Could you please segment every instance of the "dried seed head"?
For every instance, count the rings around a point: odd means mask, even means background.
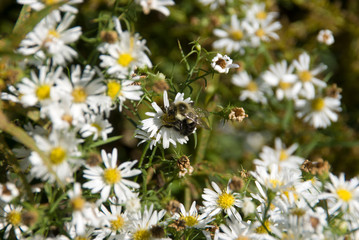
[[[248,115],[246,114],[244,109],[243,108],[235,107],[233,109],[232,107],[230,114],[228,116],[229,119],[233,121],[235,121],[242,122],[244,118],[248,117]]]
[[[230,189],[234,191],[239,191],[243,188],[244,184],[244,182],[242,178],[235,176],[233,176],[229,184]]]
[[[342,91],[342,88],[340,88],[336,85],[338,84],[334,84],[330,85],[327,89],[326,87],[326,95],[329,97],[338,98],[340,95]]]
[[[186,168],[188,168],[192,165],[190,165],[190,161],[188,157],[184,155],[180,157],[177,161],[177,165],[180,171]]]
[[[111,44],[115,43],[118,39],[118,35],[116,31],[101,31],[100,35],[102,43],[103,42],[109,43]]]
[[[169,227],[171,227],[175,229],[177,231],[182,231],[184,230],[186,226],[186,222],[183,220],[179,219],[177,220],[173,220],[175,221],[170,224],[169,223]]]

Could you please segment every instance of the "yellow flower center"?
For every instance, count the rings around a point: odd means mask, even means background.
[[[102,127],[98,124],[96,123],[92,123],[91,125],[96,128],[98,132],[101,132],[102,131]]]
[[[312,77],[312,75],[310,71],[305,70],[305,71],[300,72],[298,76],[299,76],[299,78],[302,82],[306,82],[311,81]]]
[[[149,240],[151,236],[151,234],[149,230],[144,229],[142,230],[138,230],[138,231],[134,233],[133,238],[133,240]]]
[[[235,201],[235,199],[233,195],[229,193],[222,193],[218,198],[217,202],[219,206],[223,209],[227,209],[231,207],[231,205],[232,207]]]
[[[14,226],[19,226],[21,222],[21,213],[19,211],[13,210],[11,212],[7,214],[6,218],[7,222]]]
[[[258,86],[255,82],[251,81],[247,86],[247,90],[252,91],[250,92],[254,92],[258,90]]]
[[[292,193],[295,201],[299,200],[298,199],[298,194],[295,193],[295,189],[292,185],[292,187],[290,187],[285,191],[283,191],[283,193],[287,198],[289,201],[289,194]]]
[[[60,0],[44,0],[45,5],[47,5],[47,6],[55,4],[60,2]]]
[[[267,18],[267,13],[264,11],[260,11],[256,14],[256,18],[260,20],[263,20]]]
[[[107,95],[113,99],[119,95],[122,93],[120,93],[121,87],[121,86],[120,82],[114,81],[110,81],[109,83],[108,81],[107,88]]]
[[[36,95],[37,97],[40,101],[43,100],[50,98],[50,89],[51,89],[50,85],[45,84],[40,86],[36,89]]]
[[[349,191],[345,189],[339,189],[336,191],[338,196],[339,196],[339,198],[346,202],[350,201],[352,198],[352,193]]]
[[[51,163],[55,164],[56,165],[61,164],[66,158],[66,151],[61,147],[55,147],[51,150],[50,155],[50,159]]]
[[[320,98],[319,98],[312,100],[311,104],[311,108],[315,111],[320,111],[324,108],[325,104],[324,99]]]
[[[77,236],[76,235],[75,240],[88,240],[88,238],[84,236]]]
[[[243,32],[240,30],[234,30],[230,32],[230,34],[232,38],[232,39],[240,41],[238,40],[241,40],[243,37]]]
[[[291,87],[291,83],[280,81],[279,84],[279,88],[283,89],[284,90],[289,89]]]
[[[185,216],[187,217],[182,217],[181,220],[185,221],[186,226],[191,227],[196,226],[194,225],[198,224],[198,221],[196,217],[192,216]]]
[[[280,161],[284,161],[288,159],[289,156],[288,155],[285,150],[281,150],[280,153],[279,159]]]
[[[117,60],[118,64],[122,65],[124,67],[128,67],[129,65],[134,59],[131,54],[127,53],[122,53],[124,54],[120,54]]]
[[[73,101],[76,103],[84,103],[86,101],[87,95],[83,87],[77,87],[72,91],[72,95],[74,99]]]
[[[119,182],[122,178],[120,170],[113,168],[109,168],[105,170],[104,171],[104,179],[106,183],[112,185]]]
[[[111,229],[114,231],[118,231],[123,228],[125,221],[123,217],[121,216],[117,216],[117,219],[115,220],[110,221],[111,225]]]
[[[282,184],[279,180],[275,179],[270,179],[269,182],[272,186],[274,188],[276,188],[282,185]]]
[[[264,29],[260,28],[256,31],[255,35],[256,34],[259,38],[261,38],[265,36],[265,32]]]
[[[51,29],[50,31],[49,29],[48,36],[49,39],[55,38],[59,38],[60,36],[60,35],[55,29]]]
[[[260,234],[264,234],[268,233],[269,230],[270,232],[269,222],[267,219],[264,223],[264,226],[262,225],[256,228],[255,231],[256,232]]]
[[[74,211],[78,211],[82,210],[85,204],[85,200],[80,196],[78,196],[71,200],[71,204]]]

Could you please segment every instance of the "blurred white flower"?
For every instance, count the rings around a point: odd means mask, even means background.
[[[313,69],[310,69],[310,56],[305,52],[299,56],[299,60],[294,60],[293,63],[297,71],[297,75],[299,80],[294,84],[299,86],[300,90],[300,94],[304,96],[305,98],[312,99],[315,97],[315,87],[323,88],[326,87],[326,83],[319,79],[315,77],[317,75],[326,69],[327,67],[326,65],[322,64]],[[296,88],[298,87],[297,86],[293,86]]]
[[[58,101],[60,97],[58,92],[54,86],[57,81],[63,81],[62,72],[61,66],[56,69],[49,70],[47,66],[40,66],[38,76],[35,71],[31,71],[31,78],[24,77],[17,85],[18,91],[20,98],[20,102],[26,107],[33,106],[40,102],[40,111],[42,111],[42,117],[45,117],[44,113],[48,109],[47,106],[53,103]]]
[[[200,4],[201,2],[202,4],[208,6],[206,5],[210,5],[210,9],[213,10],[217,9],[218,7],[226,4],[226,0],[199,0]]]
[[[214,35],[221,38],[213,42],[213,48],[218,49],[222,49],[227,53],[238,52],[242,54],[244,54],[244,47],[248,46],[248,39],[246,31],[244,27],[243,26],[243,22],[239,21],[237,15],[232,15],[231,17],[231,21],[230,26],[225,25],[222,29],[214,29],[214,32],[213,30]]]
[[[262,42],[268,42],[272,40],[270,39],[278,40],[279,36],[275,31],[280,30],[281,26],[280,22],[277,21],[273,22],[269,21],[266,21],[262,22],[244,22],[243,27],[247,30],[250,40],[252,46],[254,47],[258,47],[261,43]]]
[[[244,13],[245,11],[245,20],[251,22],[256,22],[260,23],[267,22],[271,22],[280,14],[277,12],[267,12],[266,9],[266,5],[263,1],[263,3],[253,3],[249,6],[244,5],[243,10]]]
[[[127,179],[128,178],[141,174],[141,171],[137,169],[131,169],[137,162],[137,160],[124,162],[117,166],[117,161],[118,153],[116,148],[114,148],[111,155],[111,153],[106,154],[105,150],[102,150],[101,153],[102,159],[105,166],[105,169],[99,166],[91,167],[88,165],[84,171],[84,178],[89,180],[83,184],[83,188],[90,188],[92,193],[96,193],[100,192],[102,202],[107,201],[110,195],[112,188],[116,196],[121,203],[123,203],[132,198],[134,194],[130,188],[138,188],[141,186],[139,184],[134,182]]]
[[[79,158],[81,156],[81,152],[78,151],[77,146],[82,141],[76,138],[75,133],[70,131],[64,132],[53,130],[48,137],[37,135],[33,136],[38,147],[48,158],[49,162],[47,163],[39,156],[37,152],[32,152],[29,158],[32,165],[31,171],[31,175],[40,178],[44,181],[55,182],[57,176],[59,180],[63,183],[69,183],[73,181],[73,173],[83,164],[83,160]]]
[[[332,124],[330,123],[338,121],[338,116],[337,112],[341,111],[340,103],[341,104],[339,99],[330,97],[318,97],[313,99],[296,99],[295,103],[297,114],[296,112],[297,117],[302,118],[304,122],[308,122],[308,123],[316,128],[325,128]]]
[[[76,7],[70,6],[73,5],[78,4],[83,2],[83,0],[37,0],[17,0],[17,3],[25,5],[29,5],[30,7],[36,11],[39,11],[45,8],[46,7],[63,2],[66,2],[66,4],[61,5],[59,8],[60,11],[66,12],[70,12],[75,14],[79,11],[78,10]]]
[[[239,68],[239,66],[238,64],[234,64],[232,63],[233,61],[231,58],[226,55],[223,56],[219,53],[217,53],[217,54],[212,60],[211,66],[218,72],[221,73],[228,73],[230,68]]]
[[[329,214],[334,214],[337,210],[341,210],[345,214],[351,214],[354,216],[359,216],[359,179],[355,177],[346,182],[344,173],[340,173],[339,178],[331,173],[329,174],[330,182],[325,183],[325,187],[330,193],[324,192],[319,195],[319,199],[328,199],[329,207]]]
[[[260,82],[254,81],[250,75],[245,71],[244,71],[237,73],[232,76],[232,83],[237,86],[244,88],[241,92],[239,99],[242,101],[247,100],[245,99],[250,99],[255,102],[259,102],[265,104],[267,103],[267,98],[265,97],[265,93],[268,93],[270,89],[269,90],[268,86]]]
[[[86,226],[93,227],[100,227],[100,219],[98,216],[98,211],[95,206],[95,205],[90,203],[85,200],[82,194],[81,184],[75,181],[73,189],[68,191],[69,200],[71,204],[72,210],[72,217],[71,224],[75,229],[77,235],[81,235],[85,234],[86,230]]]
[[[271,86],[277,88],[275,92],[277,100],[283,100],[284,98],[291,99],[296,98],[300,90],[300,86],[294,84],[297,80],[297,76],[293,73],[294,69],[293,65],[287,66],[287,63],[284,59],[282,62],[274,64],[269,66],[269,70],[268,70],[261,75],[262,79]]]
[[[113,131],[113,127],[107,119],[104,119],[102,114],[98,115],[92,114],[86,116],[86,122],[82,127],[80,130],[80,133],[83,138],[86,138],[93,135],[93,139],[94,141],[98,139],[100,136],[103,140],[107,140],[107,135],[111,133]]]
[[[153,10],[161,12],[163,15],[168,16],[170,15],[170,12],[166,6],[171,6],[175,4],[176,3],[172,0],[136,0],[136,3],[140,5],[142,7],[143,11],[145,14],[149,14],[151,10]]]
[[[252,239],[249,224],[243,221],[239,213],[235,212],[234,214],[229,216],[230,217],[226,220],[226,224],[221,224],[220,226],[221,232],[218,233],[218,238],[221,240],[227,240],[248,239]]]
[[[324,43],[324,44],[328,45],[332,45],[334,42],[334,37],[331,30],[325,29],[326,30],[321,30],[318,35],[317,38],[318,42]]]
[[[53,65],[66,65],[67,62],[71,62],[77,56],[77,52],[68,45],[77,41],[82,33],[79,26],[69,29],[68,28],[75,18],[75,16],[69,13],[66,13],[62,20],[58,11],[53,11],[38,24],[35,27],[33,31],[27,34],[25,39],[21,41],[18,52],[24,55],[33,55],[40,60],[45,61],[50,56]]]
[[[0,182],[0,204],[1,202],[2,201],[7,203],[11,201],[18,196],[19,196],[19,191],[14,183],[8,182],[4,184],[1,184]]]

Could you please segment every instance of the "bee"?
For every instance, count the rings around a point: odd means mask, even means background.
[[[197,126],[200,126],[209,129],[208,125],[201,119],[207,116],[207,112],[199,108],[193,107],[193,103],[189,103],[181,101],[172,104],[169,107],[165,109],[166,116],[164,120],[164,127],[171,128],[171,127],[178,131],[181,135],[188,136],[193,133]]]

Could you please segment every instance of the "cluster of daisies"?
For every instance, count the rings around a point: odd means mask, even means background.
[[[5,240],[14,235],[17,239],[131,239],[138,240],[161,239],[179,239],[189,234],[210,240],[214,239],[225,240],[248,239],[335,239],[358,238],[359,194],[359,181],[356,177],[346,181],[344,173],[338,177],[330,173],[323,161],[314,161],[309,164],[302,158],[294,154],[299,144],[286,147],[280,139],[276,139],[274,147],[264,146],[258,158],[254,160],[256,170],[232,178],[223,189],[215,182],[211,182],[211,188],[204,188],[200,206],[194,201],[188,210],[182,203],[173,200],[167,203],[166,209],[155,210],[153,203],[144,205],[138,191],[140,185],[129,179],[141,174],[141,170],[133,168],[137,161],[129,161],[118,164],[117,149],[113,149],[112,153],[101,152],[101,157],[96,165],[94,161],[86,164],[82,174],[85,183],[76,182],[67,185],[59,206],[62,210],[60,229],[54,227],[47,229],[46,233],[36,232],[33,224],[37,221],[40,215],[36,210],[24,208],[22,203],[26,200],[15,184],[10,182],[0,185],[0,201],[1,209],[0,230]],[[36,195],[42,190],[34,186],[33,190]],[[92,195],[84,194],[87,189],[91,190]]]
[[[327,67],[323,64],[315,66],[308,53],[304,52],[290,64],[284,60],[268,66],[268,69],[261,73],[256,77],[244,70],[237,73],[232,76],[232,83],[240,88],[240,93],[239,100],[243,101],[248,99],[255,102],[263,104],[267,104],[269,98],[274,95],[278,101],[291,100],[295,101],[296,116],[316,128],[325,128],[337,121],[338,117],[337,112],[341,111],[340,103],[341,97],[340,90],[335,86],[328,86],[326,82],[320,79],[320,75]],[[230,21],[230,25],[226,25],[221,29],[214,29],[214,35],[220,38],[213,42],[213,48],[223,51],[228,54],[238,53],[243,55],[246,48],[255,48],[260,46],[261,42],[267,42],[273,39],[279,39],[278,34],[274,32],[281,28],[281,24],[274,19],[278,16],[278,12],[267,12],[264,3],[254,3],[248,6],[245,4],[242,10],[245,14],[244,18],[239,20],[237,15],[232,15]],[[212,66],[218,73],[228,73],[230,68],[236,68],[239,66],[233,63],[232,59],[226,55],[218,54],[212,61]],[[321,30],[318,35],[317,40],[323,44],[330,45],[334,42],[334,38],[330,30]]]

